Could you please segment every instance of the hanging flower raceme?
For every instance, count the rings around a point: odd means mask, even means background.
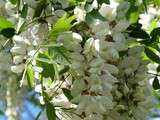
[[[123,119],[127,120],[134,119],[132,120],[137,119],[143,120],[147,115],[149,111],[152,107],[151,101],[152,101],[150,93],[151,93],[151,88],[148,84],[147,66],[148,62],[149,61],[142,60],[142,58],[141,54],[143,51],[144,50],[143,47],[133,47],[128,50],[127,55],[123,56],[122,60],[121,61],[118,66],[119,70],[121,71],[118,76],[118,81],[115,85],[112,93],[114,96],[115,106],[115,110],[113,111],[116,115],[109,114],[111,118],[116,119],[114,120]]]
[[[72,33],[70,31],[70,41],[68,40],[69,36],[69,33],[62,33],[57,41],[61,41],[71,52],[72,63],[70,67],[74,72],[73,76],[71,77],[73,81],[73,86],[71,83],[71,94],[74,98],[70,102],[77,105],[75,112],[78,116],[73,115],[70,119],[80,119],[89,120],[93,119],[98,120],[117,120],[121,118],[126,120],[137,119],[144,119],[151,107],[150,90],[147,81],[146,82],[147,77],[146,73],[147,71],[146,67],[148,62],[142,60],[141,54],[143,51],[143,47],[134,47],[129,48],[128,43],[129,42],[128,35],[124,32],[130,25],[128,21],[124,18],[117,18],[116,14],[113,8],[108,5],[103,4],[99,10],[102,16],[106,17],[106,21],[98,21],[93,25],[91,25],[92,37],[87,40],[84,45],[81,44],[82,38],[79,42],[73,41],[71,37]],[[121,56],[119,52],[123,52],[127,51],[125,56]],[[102,14],[105,9],[108,13],[105,15]],[[138,116],[142,114],[145,116]],[[72,46],[77,46],[75,48]],[[122,10],[122,6],[120,6]]]
[[[22,33],[19,35],[15,35],[13,38],[14,43],[14,47],[11,50],[12,53],[14,57],[13,58],[13,62],[15,65],[11,67],[11,70],[16,73],[22,73],[25,67],[25,61],[30,58],[34,57],[35,53],[36,55],[36,50],[38,47],[38,46],[42,44],[45,39],[45,38],[47,34],[48,28],[47,23],[41,23],[43,24],[39,23],[41,24],[37,24],[32,27],[31,27],[26,31]]]

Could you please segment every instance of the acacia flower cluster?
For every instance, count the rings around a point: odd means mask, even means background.
[[[127,8],[128,8],[127,3],[125,3],[113,9],[110,5],[104,4],[100,7],[99,11],[102,16],[106,18],[106,21],[98,21],[94,24],[90,26],[91,32],[91,37],[87,39],[84,45],[80,44],[83,41],[79,34],[70,32],[61,33],[56,42],[64,43],[62,44],[71,51],[70,56],[72,60],[72,64],[70,65],[71,79],[74,83],[70,85],[71,90],[71,94],[73,98],[70,102],[78,106],[76,108],[74,105],[75,113],[68,119],[75,120],[82,120],[80,119],[89,120],[117,120],[121,119],[126,120],[143,120],[147,115],[149,111],[152,106],[151,101],[152,100],[150,94],[152,89],[148,86],[147,77],[147,61],[142,60],[142,53],[144,50],[142,46],[136,47],[129,47],[128,44],[130,42],[130,38],[128,36],[125,32],[130,24],[124,17]],[[118,16],[117,12],[121,12],[121,16]],[[75,34],[78,38],[80,39],[75,39]],[[121,55],[124,51],[125,55]],[[61,119],[66,119],[65,117]]]

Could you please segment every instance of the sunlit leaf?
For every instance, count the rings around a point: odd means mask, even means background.
[[[29,89],[32,89],[34,85],[34,73],[31,65],[28,65],[27,68],[26,77],[27,75],[27,81]]]
[[[5,18],[0,16],[0,29],[13,28],[14,27],[12,23],[12,22],[9,21]]]
[[[49,49],[48,49],[50,57],[55,61],[60,64],[67,64],[71,63],[69,56],[69,52],[68,51],[65,47],[61,46],[56,46],[58,47],[54,46],[56,47],[49,47]]]
[[[136,6],[131,4],[130,8],[127,13],[126,15],[130,22],[133,23],[137,22],[139,15],[139,8]]]
[[[43,69],[42,73],[43,77],[47,78],[50,77],[53,81],[55,76],[55,72],[54,65],[56,64],[51,64],[47,62],[50,61],[50,57],[49,59],[48,55],[41,53],[39,53],[38,58],[36,59],[38,59],[37,63],[40,67],[44,68]]]
[[[61,31],[62,32],[70,30],[73,26],[72,21],[77,17],[73,16],[67,18],[67,14],[64,14],[55,24],[49,34],[49,38],[55,40],[55,39],[58,35]]]

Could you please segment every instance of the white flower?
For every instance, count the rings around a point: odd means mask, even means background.
[[[138,69],[138,67],[140,64],[140,60],[132,56],[128,56],[130,57],[126,57],[123,61],[122,60],[121,67],[126,69],[129,70],[129,69],[134,72],[134,71]]]
[[[37,51],[38,50],[28,50],[28,56],[33,57],[34,57]],[[33,48],[32,47],[32,49],[33,49]]]
[[[119,54],[117,50],[113,48],[109,48],[111,49],[108,49],[108,51],[103,51],[100,53],[104,59],[111,60],[118,60],[119,58]]]
[[[13,54],[25,55],[26,53],[26,49],[22,47],[18,46],[15,46],[10,50],[12,53]]]
[[[62,106],[66,108],[70,108],[71,106],[71,104],[68,100],[64,94],[61,94],[59,95],[52,99],[52,100],[54,104],[54,105],[58,106]]]
[[[41,73],[43,70],[43,68],[38,66],[34,66],[32,67],[34,71]]]
[[[73,39],[77,41],[78,43],[82,42],[82,36],[80,34],[73,32],[72,35]]]
[[[11,71],[15,73],[22,73],[25,67],[25,64],[18,64],[20,65],[11,66]]]
[[[118,13],[119,12],[121,12],[125,13],[129,10],[130,6],[129,2],[122,2],[117,8]]]
[[[67,8],[69,5],[69,0],[58,0],[58,2],[60,2],[63,8]]]
[[[107,21],[103,21],[97,20],[94,25],[91,25],[92,31],[93,32],[94,32],[97,38],[104,39],[105,37],[109,32],[109,23]]]
[[[131,48],[130,48],[128,52],[129,55],[133,56],[137,56],[138,57],[139,56],[140,57],[142,52],[144,51],[144,47],[142,46],[135,46]]]
[[[128,49],[128,45],[125,44],[121,42],[115,42],[114,46],[117,50],[118,51],[124,51]]]
[[[26,41],[22,36],[18,35],[14,35],[13,39],[16,45],[23,46],[25,46],[27,44]]]
[[[103,115],[99,114],[90,114],[86,116],[87,117],[83,119],[85,120],[103,120]],[[76,118],[76,120],[77,120],[77,119]]]
[[[57,10],[56,9],[55,14],[57,17],[62,17],[66,12],[63,10]]]
[[[86,16],[86,12],[82,7],[78,6],[76,6],[74,10],[74,13],[77,17],[77,21],[79,22],[84,21]]]
[[[100,48],[99,43],[99,39],[94,40],[94,38],[89,38],[86,42],[84,48],[84,52],[87,56],[87,54],[92,56],[93,55],[97,53],[98,51],[99,53],[99,46]]]
[[[43,85],[40,84],[36,85],[34,90],[36,91],[34,92],[42,93],[42,86]]]
[[[41,25],[40,23],[37,33],[35,35],[42,40],[44,40],[47,34],[49,29],[48,28],[48,24],[46,23],[42,23]]]
[[[104,64],[105,62],[106,61],[100,58],[95,58],[97,59],[93,59],[90,63],[90,66],[93,67],[98,67]]]
[[[90,96],[90,100],[88,102],[91,104],[87,104],[86,110],[85,111],[90,113],[94,113],[92,112],[97,113],[101,113],[102,114],[106,112],[106,109],[104,105],[103,107],[103,102],[100,102],[97,98],[97,96]],[[100,97],[100,99],[103,99],[103,97]],[[107,107],[107,109],[108,109],[108,108]]]
[[[133,114],[136,119],[138,119],[142,120],[146,118],[147,117],[148,109],[146,109],[142,107],[137,107],[139,108],[133,109]],[[143,114],[142,115],[142,113],[143,113]]]
[[[119,32],[123,32],[124,31],[129,27],[130,23],[126,20],[125,19],[123,20],[118,21],[118,22],[114,28],[113,27],[113,31]]]
[[[94,0],[92,4],[92,6],[95,10],[96,9],[98,8],[98,4],[97,0]]]
[[[126,38],[125,38],[124,34],[123,34],[119,32],[115,32],[113,35],[113,40],[120,43],[123,42],[122,44],[124,44],[125,41],[126,43]]]
[[[115,77],[106,69],[104,70],[105,74],[101,75],[100,77],[103,83],[104,83],[109,85],[114,83],[118,81],[116,77]]]
[[[71,58],[72,59],[76,61],[80,61],[80,62],[84,61],[84,57],[79,53],[77,52],[73,52],[73,54],[72,52],[70,56]]]
[[[155,17],[155,15],[151,13],[145,14],[147,13],[143,14],[138,15],[140,16],[139,23],[142,24],[142,28],[145,30],[148,30],[149,27],[151,22]]]
[[[70,31],[66,31],[68,32],[64,32],[59,35],[57,39],[57,42],[60,43],[64,43],[66,40],[68,43],[68,40],[72,40],[72,32]]]
[[[103,65],[102,70],[106,70],[110,72],[112,74],[118,74],[119,70],[115,65],[109,64],[107,64],[107,63]]]
[[[98,92],[102,92],[103,90],[102,86],[97,84],[96,85],[92,85],[90,89],[92,91]]]
[[[13,59],[13,63],[16,64],[22,63],[24,59],[24,56],[20,55],[16,56],[14,56]]]
[[[16,6],[12,4],[12,3],[8,1],[5,5],[5,8],[8,15],[13,16],[15,15],[16,11],[15,10]]]
[[[86,86],[83,80],[81,78],[80,80],[76,79],[73,84],[73,86],[71,90],[71,94],[74,96],[78,96]]]
[[[44,96],[39,96],[38,98],[41,104],[44,105],[45,103],[43,97]]]
[[[116,9],[114,8],[112,8],[112,6],[105,4],[104,2],[101,6],[101,8],[99,10],[100,13],[103,17],[108,18],[106,19],[110,21],[115,19],[116,15]]]

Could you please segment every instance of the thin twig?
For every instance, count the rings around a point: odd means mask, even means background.
[[[155,75],[156,76],[160,76],[159,74],[152,73],[150,72],[146,72],[149,74]]]

